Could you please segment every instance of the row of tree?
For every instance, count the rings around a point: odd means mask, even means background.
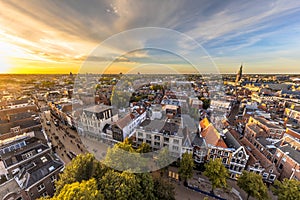
[[[237,185],[247,193],[247,200],[251,196],[259,200],[265,200],[270,198],[268,195],[268,189],[262,179],[261,175],[257,174],[253,172],[243,171],[242,175],[237,179]],[[228,170],[223,166],[221,159],[211,160],[205,164],[205,170],[204,175],[208,177],[211,182],[212,186],[212,192],[216,188],[223,188],[227,187]],[[270,187],[274,194],[278,196],[278,200],[300,200],[300,181],[294,180],[295,179],[288,180],[290,179],[285,179],[281,182],[276,179],[274,186]]]
[[[42,197],[41,200],[58,200],[63,199],[68,200],[81,199],[92,200],[96,199],[111,200],[111,199],[120,200],[134,199],[138,200],[142,199],[157,200],[155,199],[170,200],[175,199],[175,194],[174,187],[170,182],[160,178],[156,178],[150,173],[131,173],[129,164],[127,171],[120,171],[113,169],[102,163],[96,160],[92,154],[86,154],[84,155],[79,155],[68,164],[56,183],[56,192],[53,198]],[[110,162],[114,164],[118,161],[125,162],[125,160],[120,160],[119,156],[116,160],[114,153],[116,150],[121,148],[126,151],[139,152],[146,152],[150,150],[149,146],[143,145],[137,150],[133,149],[131,145],[128,141],[116,145],[111,149],[110,149],[105,159],[105,162]]]
[[[54,200],[63,199],[67,200],[76,199],[110,199],[122,200],[129,199],[148,199],[153,200],[157,199],[166,200],[170,200],[175,199],[175,194],[174,187],[170,182],[158,177],[154,178],[151,173],[132,173],[131,169],[135,169],[133,159],[142,161],[141,168],[146,167],[147,162],[143,163],[144,155],[152,150],[148,144],[143,143],[137,150],[133,148],[129,140],[126,140],[122,143],[116,144],[113,148],[108,150],[104,163],[98,162],[92,154],[78,155],[66,168],[56,183],[56,192],[54,198],[41,198],[43,199]],[[244,171],[237,181],[238,186],[248,194],[248,198],[251,196],[259,200],[268,199],[268,190],[260,175],[252,172]],[[217,188],[227,188],[227,180],[229,173],[222,163],[220,159],[214,159],[205,164],[205,168],[204,175],[208,177],[212,185],[212,192]],[[300,199],[300,182],[295,180],[288,180],[286,179],[282,182],[276,181],[272,190],[278,196],[278,200],[296,200]],[[192,154],[184,153],[179,164],[179,174],[181,179],[187,184],[187,180],[193,177],[194,162]],[[159,154],[157,161],[162,171],[165,171],[171,161],[167,149],[162,149]],[[123,152],[131,152],[132,154],[127,154]],[[117,170],[125,168],[128,170]],[[113,168],[108,167],[106,166],[112,166]]]

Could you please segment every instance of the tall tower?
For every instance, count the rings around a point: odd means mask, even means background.
[[[239,81],[240,81],[242,77],[242,73],[243,65],[241,65],[239,71],[237,73],[236,78],[236,82],[235,80],[236,85],[237,85]]]
[[[237,88],[242,77],[242,71],[243,67],[242,63],[238,72],[237,72],[235,84],[235,88],[236,100],[238,100],[238,95]]]

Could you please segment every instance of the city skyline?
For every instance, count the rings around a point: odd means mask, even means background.
[[[146,27],[160,27],[175,30],[192,38],[202,46],[218,68],[221,73],[235,73],[243,62],[245,66],[245,73],[298,73],[300,52],[298,51],[300,32],[299,20],[300,16],[300,1],[272,1],[268,2],[250,1],[228,1],[224,2],[216,1],[166,1],[162,2],[136,1],[130,1],[125,3],[121,1],[92,1],[88,3],[67,1],[34,1],[22,2],[12,1],[0,3],[1,9],[6,11],[1,13],[0,44],[0,73],[52,74],[61,73],[65,74],[71,71],[75,74],[78,73],[83,62],[97,46],[111,36],[127,30]],[[110,71],[116,73],[129,71],[134,66],[152,63],[153,57],[159,55],[158,62],[176,69],[185,69],[184,73],[190,73],[185,64],[166,53],[162,54],[154,51],[144,50],[148,41],[139,41],[132,37],[121,43],[126,47],[137,46],[140,50],[121,57],[116,62],[116,68],[120,71]],[[106,46],[102,54],[108,58],[118,55],[121,51],[117,47]],[[178,41],[178,47],[186,48],[184,41]],[[97,64],[101,65],[104,59],[97,59]]]

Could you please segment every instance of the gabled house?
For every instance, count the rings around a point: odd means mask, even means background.
[[[144,109],[142,112],[143,113],[133,112],[134,113],[129,113],[122,118],[121,118],[112,125],[112,129],[113,139],[119,141],[124,141],[124,139],[128,137],[129,138],[134,134],[135,128],[141,124],[146,118],[146,113]]]

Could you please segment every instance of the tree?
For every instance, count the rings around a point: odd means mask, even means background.
[[[115,144],[112,148],[108,148],[106,156],[104,160],[105,165],[118,171],[123,171],[130,170],[128,171],[138,172],[142,170],[146,170],[146,165],[147,163],[145,158],[141,157],[141,155],[134,150],[129,140],[125,138],[125,141],[121,143]]]
[[[285,179],[281,182],[277,180],[275,181],[274,186],[272,189],[273,192],[278,196],[278,200],[296,200],[300,199],[300,181],[294,180],[295,179],[288,180],[290,179]]]
[[[59,194],[52,198],[51,200],[62,200],[60,199],[69,200],[75,200],[73,199],[82,200],[93,200],[97,199],[102,200],[104,199],[104,197],[97,188],[97,185],[95,179],[91,178],[93,179],[91,179],[87,181],[82,181],[81,183],[77,182],[70,184],[66,184],[62,189]]]
[[[138,147],[137,152],[140,153],[147,153],[151,152],[151,146],[150,145],[146,143],[143,143]]]
[[[243,171],[242,175],[238,178],[237,185],[247,193],[247,200],[251,196],[257,199],[261,200],[268,199],[267,186],[263,183],[261,175],[251,172]]]
[[[154,181],[154,194],[156,198],[156,199],[161,200],[175,200],[175,188],[173,184],[163,179],[159,178],[155,178]]]
[[[99,180],[100,184],[99,183],[100,187],[105,199],[126,200],[128,199],[137,200],[143,199],[143,195],[140,190],[140,186],[136,177],[135,174],[131,173],[125,171],[121,173],[111,170],[110,170]]]
[[[101,166],[99,164],[98,162],[92,154],[88,154],[84,155],[80,154],[69,163],[66,167],[62,174],[61,173],[59,179],[56,183],[56,192],[59,193],[62,188],[67,184],[70,184],[76,182],[80,182],[84,180],[88,180],[94,176],[97,168]]]
[[[224,166],[222,163],[221,159],[217,159],[213,160],[212,159],[207,163],[205,164],[205,168],[204,175],[208,177],[212,184],[212,193],[214,193],[214,189],[217,188],[223,187],[227,187],[227,182],[226,178],[228,177],[228,171]]]
[[[187,183],[187,179],[189,179],[193,177],[193,169],[195,165],[194,162],[192,155],[191,153],[185,152],[182,156],[182,158],[180,162],[179,173],[180,177],[184,179],[185,184]]]

